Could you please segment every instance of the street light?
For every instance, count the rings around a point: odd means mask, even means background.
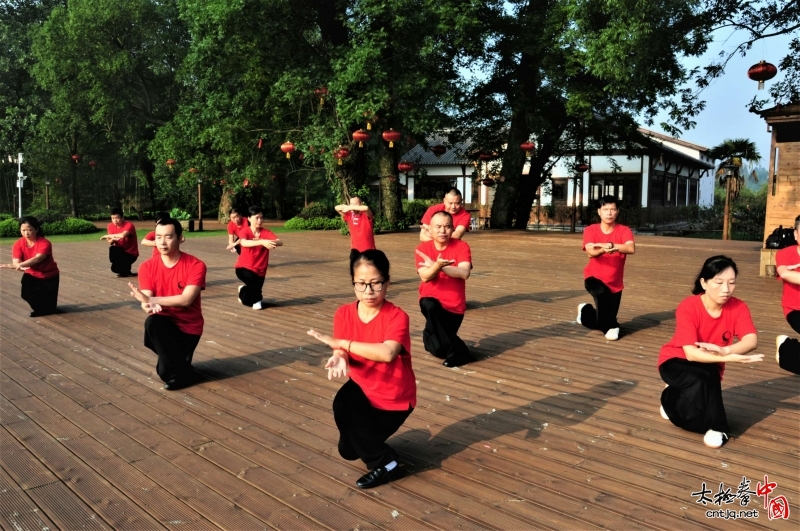
[[[723,229],[722,240],[730,240],[730,202],[732,181],[736,178],[736,174],[738,171],[738,166],[729,162],[720,168],[724,171],[725,181],[725,201],[724,210]]]
[[[22,195],[23,181],[28,178],[23,174],[21,170],[21,166],[23,162],[23,153],[19,153],[16,159],[11,156],[10,154],[7,156],[9,163],[14,164],[15,162],[18,166],[17,178],[18,176],[17,182],[19,202],[18,211],[18,217],[21,218],[22,216]]]
[[[198,196],[198,231],[203,231],[202,210],[202,185],[203,177],[199,175],[197,176]]]

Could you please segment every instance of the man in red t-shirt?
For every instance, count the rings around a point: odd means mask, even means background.
[[[421,227],[420,240],[424,242],[432,240],[433,236],[430,231],[430,224],[433,215],[438,212],[448,212],[452,217],[454,229],[451,238],[459,240],[469,230],[471,222],[471,216],[467,211],[463,209],[462,195],[458,189],[453,187],[448,191],[444,197],[443,203],[429,207],[423,216],[420,223]]]
[[[361,252],[368,250],[376,249],[373,230],[374,224],[374,216],[369,207],[363,204],[359,196],[351,197],[348,205],[338,205],[334,208],[341,216],[347,225],[351,236],[351,242],[350,263]]]
[[[601,330],[610,341],[619,339],[620,330],[617,316],[622,296],[624,267],[627,255],[635,253],[635,246],[632,232],[628,227],[615,223],[619,212],[617,197],[608,195],[601,198],[598,212],[601,222],[585,228],[583,234],[583,248],[589,256],[589,262],[584,270],[585,288],[593,297],[596,308],[589,304],[579,304],[577,322],[590,329]]]
[[[263,296],[262,291],[265,277],[268,266],[270,250],[283,245],[282,241],[272,232],[263,227],[263,209],[259,206],[250,206],[249,211],[249,225],[242,224],[237,233],[239,240],[228,246],[229,250],[236,245],[241,245],[242,251],[235,265],[236,277],[245,283],[239,287],[239,302],[256,310],[261,310]]]
[[[140,242],[142,246],[148,247],[152,248],[151,256],[160,256],[160,252],[156,245],[156,241],[155,231],[150,231],[152,232],[147,233],[141,242]],[[160,220],[168,218],[169,216],[167,213],[162,211],[163,212],[157,212],[155,216],[155,225],[157,226]]]
[[[139,269],[139,288],[129,282],[131,293],[141,304],[142,309],[146,312],[144,344],[158,355],[157,372],[167,390],[177,390],[193,384],[197,381],[197,376],[190,363],[203,331],[204,321],[202,313],[200,292],[205,288],[207,266],[196,257],[180,251],[180,245],[183,241],[181,223],[172,218],[163,218],[156,227],[156,243],[160,254],[145,261]]]
[[[119,277],[127,277],[132,275],[131,268],[132,264],[136,261],[139,255],[136,231],[133,223],[125,220],[121,209],[116,207],[111,210],[111,222],[108,226],[107,230],[108,234],[104,235],[99,239],[106,240],[109,244],[109,259],[111,263],[111,270]]]
[[[782,307],[786,320],[796,333],[800,333],[800,244],[781,249],[776,255],[777,274],[783,281]],[[796,339],[780,334],[776,339],[777,349],[776,358],[781,368],[800,375],[800,342]],[[800,216],[796,216],[794,235],[796,241],[800,242]]]
[[[471,252],[468,243],[453,238],[453,217],[447,212],[438,212],[430,219],[430,233],[433,239],[422,243],[416,248],[415,255],[418,273],[422,281],[419,288],[421,310],[426,319],[426,325],[423,331],[423,342],[426,350],[435,356],[444,360],[443,365],[447,367],[458,367],[471,361],[468,348],[457,334],[464,317],[466,306],[465,284],[470,275],[472,267]]]
[[[249,222],[247,218],[243,217],[239,209],[234,207],[229,210],[229,218],[230,220],[227,226],[228,238],[228,248],[232,254],[233,253],[241,254],[241,248],[238,244],[239,241],[238,232],[243,226],[250,226]]]

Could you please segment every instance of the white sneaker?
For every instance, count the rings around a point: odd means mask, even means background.
[[[618,340],[619,338],[620,329],[618,328],[613,328],[607,331],[605,335],[606,339],[614,341]]]
[[[254,304],[253,304],[252,308],[255,310],[261,310],[262,308],[262,302],[260,301]]]
[[[660,406],[660,413],[661,417],[665,420],[669,420],[669,418],[664,409],[663,406]]]
[[[240,293],[243,288],[246,286],[244,285],[240,285],[238,288],[238,292]]]
[[[582,308],[585,306],[586,306],[587,303],[581,303],[583,304],[579,304],[577,308],[578,310],[576,321],[578,324],[582,324],[581,317]]]
[[[786,335],[780,335],[776,337],[776,360],[779,364],[780,362],[780,354],[779,352],[782,345],[788,338],[788,336]]]
[[[722,432],[712,430],[708,430],[704,436],[704,441],[705,445],[711,448],[717,448],[721,447],[728,438],[728,435]]]

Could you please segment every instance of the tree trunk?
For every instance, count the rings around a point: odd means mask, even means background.
[[[286,219],[289,213],[285,204],[286,186],[286,176],[282,174],[275,174],[273,177],[273,187],[274,191],[273,202],[277,218],[282,220]]]
[[[145,176],[148,186],[151,205],[151,211],[154,215],[157,210],[156,205],[154,186],[154,178],[155,166],[146,157],[142,156],[139,160],[139,165],[141,170]]]
[[[70,208],[72,217],[77,218],[78,216],[78,195],[77,170],[78,172],[77,164],[72,163],[71,166],[70,189]]]
[[[496,228],[509,228],[514,226],[514,221],[516,202],[516,198],[522,178],[522,172],[525,160],[524,155],[519,148],[519,144],[527,140],[529,136],[524,113],[516,110],[512,116],[511,124],[509,131],[507,148],[503,156],[501,172],[491,211],[491,227]]]
[[[226,224],[229,220],[229,215],[228,213],[232,207],[232,202],[233,194],[231,188],[225,187],[221,195],[218,211],[217,220],[222,224]]]
[[[383,218],[393,226],[396,226],[402,219],[402,205],[399,190],[399,184],[396,167],[396,149],[384,149],[379,163],[381,196],[382,200],[382,210]]]

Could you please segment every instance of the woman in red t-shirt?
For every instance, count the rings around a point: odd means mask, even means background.
[[[259,206],[251,206],[249,210],[250,216],[248,225],[242,224],[237,234],[240,240],[228,246],[230,250],[234,244],[242,247],[242,251],[234,267],[237,276],[244,284],[239,287],[239,302],[256,310],[263,309],[262,301],[263,295],[262,291],[269,260],[270,251],[284,244],[272,231],[262,227],[263,221],[263,209]]]
[[[243,227],[249,227],[250,224],[247,218],[242,216],[238,208],[231,208],[229,211],[229,218],[230,220],[227,226],[228,238],[228,244],[227,248],[232,253],[241,254],[241,247],[239,243],[238,231]]]
[[[798,238],[800,234],[800,215],[795,220],[794,238],[799,244],[780,250],[776,255],[777,274],[783,281],[782,305],[785,318],[795,332],[800,333],[800,270],[800,242]],[[800,375],[800,343],[797,339],[782,335],[776,337],[776,358],[781,368]]]
[[[728,438],[728,425],[721,394],[721,382],[726,362],[748,363],[762,361],[763,354],[747,355],[757,347],[757,334],[746,304],[733,296],[737,271],[735,263],[727,256],[717,255],[706,260],[695,282],[692,296],[681,302],[676,311],[676,331],[672,338],[660,351],[658,362],[660,375],[667,385],[661,396],[661,415],[677,426],[688,431],[705,434],[704,441],[708,447],[719,448]]]
[[[329,378],[346,376],[349,368],[350,378],[339,390],[333,402],[334,419],[340,432],[338,451],[343,458],[349,460],[361,459],[371,471],[357,480],[356,485],[362,488],[371,488],[387,482],[398,476],[396,452],[386,444],[386,440],[399,429],[416,406],[416,379],[411,365],[409,318],[405,312],[385,299],[390,277],[388,260],[383,252],[378,250],[367,250],[358,254],[349,267],[357,301],[340,307],[334,317],[333,338],[309,329],[307,333],[333,348],[333,354],[326,364]]]
[[[34,216],[27,216],[20,219],[20,227],[21,237],[14,245],[12,249],[12,264],[0,264],[0,268],[14,269],[24,273],[21,280],[21,296],[31,307],[30,317],[37,317],[51,314],[56,312],[59,283],[59,270],[52,256],[52,245],[44,236],[39,222]]]

